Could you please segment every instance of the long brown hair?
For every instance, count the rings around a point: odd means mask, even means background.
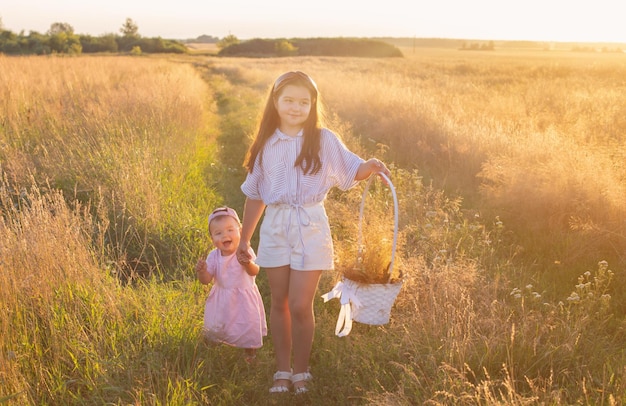
[[[300,71],[291,71],[283,74],[276,79],[269,94],[256,136],[246,155],[243,165],[251,174],[258,156],[260,165],[262,161],[263,148],[268,140],[279,126],[280,120],[275,103],[286,85],[295,85],[307,87],[311,95],[311,109],[303,127],[303,144],[302,149],[295,162],[294,166],[300,166],[305,174],[310,173],[315,175],[321,168],[320,152],[322,120],[322,110],[317,87],[312,78]]]

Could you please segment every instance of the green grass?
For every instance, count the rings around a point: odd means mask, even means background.
[[[552,274],[528,261],[517,261],[522,249],[519,236],[506,221],[487,217],[424,179],[420,170],[395,162],[392,173],[400,204],[400,258],[406,280],[386,326],[355,324],[349,337],[334,336],[339,307],[336,299],[325,304],[320,296],[337,282],[337,272],[324,273],[315,303],[317,325],[311,364],[314,381],[308,396],[269,395],[274,365],[271,337],[267,337],[254,365],[247,365],[240,349],[210,345],[201,338],[202,314],[208,288],[196,282],[193,267],[197,256],[209,249],[205,215],[217,204],[227,203],[241,211],[243,200],[239,188],[245,174],[240,166],[270,79],[296,62],[308,70],[319,69],[323,84],[335,72],[346,81],[345,64],[367,79],[382,62],[309,58],[251,60],[182,58],[178,60],[86,57],[58,60],[54,58],[0,58],[6,80],[0,78],[0,95],[20,89],[22,97],[0,105],[0,176],[0,404],[15,405],[238,405],[265,404],[510,405],[621,404],[626,402],[626,368],[623,278],[621,270],[596,258],[593,265],[555,264]],[[352,256],[362,185],[347,192],[332,191],[327,203],[339,259]],[[340,130],[347,144],[360,154],[401,155],[360,137],[365,107],[354,116],[346,104],[341,115],[329,117],[332,127]],[[35,97],[46,84],[72,107],[58,110],[55,100]],[[263,271],[256,280],[268,308],[269,287]],[[372,193],[373,207],[389,207],[383,194]],[[34,100],[41,106],[28,121],[22,114]],[[337,83],[328,100],[336,105],[333,93],[347,94],[343,83]],[[434,69],[427,73],[440,80],[451,71]],[[119,117],[108,122],[102,118],[114,108]],[[66,75],[69,82],[53,81],[49,75]],[[25,70],[33,83],[18,81]],[[404,62],[394,62],[394,79]],[[507,77],[506,67],[499,67],[499,76]]]

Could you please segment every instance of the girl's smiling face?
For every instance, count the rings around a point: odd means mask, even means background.
[[[311,93],[306,87],[297,85],[287,85],[282,90],[280,94],[274,101],[280,120],[280,131],[287,135],[294,136],[302,129],[311,111],[312,106]]]
[[[221,251],[222,256],[232,255],[236,251],[240,241],[240,225],[234,218],[224,215],[225,216],[220,216],[212,220],[210,226],[210,233],[214,246]]]

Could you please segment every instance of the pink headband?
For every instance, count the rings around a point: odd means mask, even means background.
[[[231,208],[227,207],[222,207],[215,209],[209,216],[208,221],[209,227],[211,222],[211,221],[218,217],[223,216],[229,216],[233,218],[240,224],[240,220],[236,212],[236,211]]]

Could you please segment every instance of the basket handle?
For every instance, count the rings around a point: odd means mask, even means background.
[[[393,238],[391,259],[389,267],[389,276],[388,283],[390,283],[392,278],[394,261],[395,259],[398,231],[398,202],[395,189],[389,177],[381,172],[377,172],[374,174],[380,176],[385,180],[387,185],[390,189],[393,197],[394,207],[394,233]],[[367,181],[363,192],[359,215],[358,234],[358,257],[362,257],[362,224],[364,213],[364,209],[367,192],[371,183],[376,176],[371,176]]]

